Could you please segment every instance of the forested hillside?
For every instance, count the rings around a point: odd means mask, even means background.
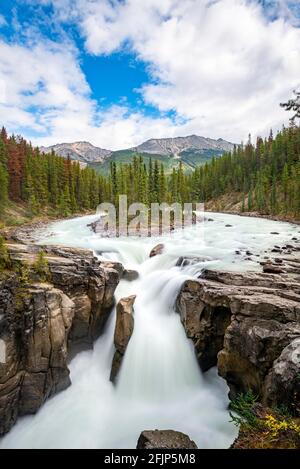
[[[190,189],[190,199],[206,201],[219,198],[221,196],[236,193],[240,193],[240,211],[257,211],[264,214],[276,215],[280,214],[296,216],[300,216],[300,127],[292,126],[284,129],[274,138],[271,131],[269,139],[258,138],[254,146],[250,139],[245,146],[236,148],[232,153],[228,153],[218,159],[213,159],[211,163],[196,169],[194,173],[188,177],[185,183]]]
[[[4,216],[7,209],[13,204],[24,204],[26,208],[26,214],[30,216],[46,214],[65,216],[86,210],[94,210],[98,203],[107,198],[108,182],[89,168],[81,169],[79,163],[59,157],[54,154],[41,154],[38,148],[34,148],[21,137],[7,136],[6,131],[3,127],[0,136],[0,218]]]
[[[255,146],[251,141],[250,137],[246,145],[236,146],[233,151],[211,161],[203,166],[199,166],[191,173],[186,173],[181,162],[178,169],[174,169],[171,175],[166,177],[163,164],[155,160],[145,164],[142,157],[134,158],[133,163],[120,165],[111,164],[111,177],[113,198],[120,194],[127,193],[130,201],[140,201],[148,203],[157,201],[178,202],[207,202],[217,200],[222,196],[229,196],[235,194],[236,201],[240,202],[239,211],[255,211],[265,214],[276,215],[281,214],[296,217],[300,215],[300,127],[293,126],[282,130],[274,139],[272,131],[267,139],[258,138]]]
[[[39,149],[33,147],[20,137],[8,137],[3,127],[0,137],[0,218],[11,203],[24,203],[30,217],[45,212],[54,215],[65,216],[88,210],[94,210],[101,201],[117,202],[119,194],[128,194],[128,203],[141,202],[148,204],[152,202],[216,202],[219,209],[226,209],[219,201],[233,196],[239,211],[256,212],[272,215],[286,215],[296,218],[300,217],[300,127],[293,126],[285,128],[273,138],[272,131],[267,139],[258,138],[255,145],[249,140],[246,145],[236,146],[233,151],[216,158],[202,166],[196,167],[192,173],[186,172],[182,162],[168,175],[162,162],[151,158],[145,161],[142,156],[137,156],[129,163],[118,164],[114,161],[110,163],[110,173],[108,177],[99,176],[92,168],[81,169],[79,163],[58,156],[53,152],[49,154],[40,153]]]

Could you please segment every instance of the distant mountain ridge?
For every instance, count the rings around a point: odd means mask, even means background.
[[[150,139],[135,147],[123,150],[113,151],[97,147],[88,142],[61,143],[47,147],[40,147],[41,151],[47,153],[53,151],[57,154],[65,158],[69,156],[72,160],[76,160],[83,164],[87,164],[93,167],[99,172],[105,174],[109,173],[110,162],[123,163],[130,162],[135,154],[142,154],[146,163],[152,157],[164,163],[167,171],[171,171],[173,167],[178,166],[180,160],[186,169],[190,170],[210,160],[213,156],[218,157],[222,155],[225,151],[233,151],[234,144],[225,140],[220,138],[216,140],[195,135],[192,135],[184,137]]]
[[[196,151],[198,150],[201,154],[201,150],[214,150],[231,151],[235,145],[220,138],[216,140],[195,135],[191,135],[186,137],[165,138],[159,139],[150,139],[138,146],[130,149],[131,150],[142,153],[166,155],[177,157],[179,157],[182,152],[190,150]]]
[[[82,141],[71,143],[65,143],[57,144],[47,147],[40,147],[41,152],[49,153],[53,150],[57,155],[67,158],[69,155],[71,159],[86,163],[104,162],[105,157],[106,158],[112,154],[112,151],[100,148],[95,146],[88,142]]]

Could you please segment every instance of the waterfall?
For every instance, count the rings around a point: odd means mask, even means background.
[[[11,432],[0,440],[0,448],[135,448],[138,437],[142,430],[157,429],[171,429],[185,432],[196,442],[199,448],[228,448],[237,434],[237,429],[230,420],[228,409],[227,385],[217,374],[216,368],[203,374],[199,369],[192,344],[187,338],[179,317],[174,308],[176,297],[184,281],[189,278],[197,277],[203,268],[258,269],[258,264],[253,261],[238,259],[235,253],[237,249],[250,249],[258,253],[270,248],[272,237],[265,234],[275,230],[280,232],[276,241],[284,241],[293,231],[293,225],[264,220],[229,215],[213,214],[214,223],[206,223],[204,239],[200,237],[196,227],[190,227],[183,232],[177,232],[163,239],[100,239],[85,226],[97,216],[86,217],[55,223],[40,235],[40,242],[83,247],[93,249],[106,259],[120,261],[128,268],[137,270],[140,276],[133,282],[122,280],[116,291],[116,300],[133,294],[137,295],[134,306],[134,330],[126,351],[115,386],[109,380],[110,370],[114,349],[113,340],[115,321],[115,310],[111,315],[101,336],[95,343],[94,350],[82,352],[73,359],[70,365],[72,386],[49,400],[35,416],[27,416],[19,420]],[[149,259],[149,252],[157,242],[165,242],[165,251],[161,255]],[[179,256],[197,256],[199,260],[184,266],[176,266]],[[229,222],[233,227],[225,227]]]

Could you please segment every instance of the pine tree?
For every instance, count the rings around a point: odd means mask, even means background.
[[[287,162],[284,166],[282,174],[282,179],[281,177],[282,183],[283,192],[284,208],[284,212],[288,211],[287,210],[288,191],[289,189],[289,172]]]
[[[166,191],[167,191],[165,175],[163,162],[160,166],[159,185],[159,202],[165,202],[166,200]]]
[[[4,128],[2,128],[0,139],[0,214],[3,213],[8,201],[8,186],[9,182],[8,178],[7,163],[8,156],[5,142],[7,141],[7,137],[6,132]]]
[[[4,211],[8,201],[8,180],[7,173],[1,165],[0,166],[0,216]]]
[[[272,179],[271,198],[270,202],[271,208],[271,212],[272,214],[276,214],[277,210],[277,184],[276,177],[274,174]]]

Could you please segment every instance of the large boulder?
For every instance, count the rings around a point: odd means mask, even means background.
[[[122,361],[124,355],[128,344],[133,332],[134,326],[133,306],[136,297],[137,296],[133,295],[126,298],[123,298],[118,302],[116,310],[117,313],[114,337],[115,353],[113,359],[110,379],[114,382],[119,371]]]
[[[119,273],[110,265],[106,266],[95,259],[91,251],[53,247],[44,247],[49,268],[49,278],[47,282],[38,280],[33,270],[40,248],[36,246],[12,244],[8,246],[13,266],[25,264],[31,268],[28,280],[24,281],[13,271],[9,277],[0,282],[0,341],[1,345],[0,374],[0,434],[7,432],[15,422],[18,416],[36,412],[47,398],[69,386],[71,382],[69,374],[68,361],[75,351],[92,345],[93,340],[99,335],[114,303],[114,292],[119,280]]]
[[[297,408],[293,409],[295,414],[300,414],[300,337],[298,337],[285,347],[278,358],[273,363],[273,365],[268,374],[264,384],[265,388],[264,392],[266,405],[273,406],[279,401],[282,402],[288,400]]]
[[[139,274],[136,270],[126,269],[123,273],[122,279],[129,281],[134,281],[138,279],[139,278]]]
[[[176,431],[172,430],[153,430],[149,431],[144,431],[141,433],[137,443],[137,449],[197,449],[195,442],[190,439],[189,436],[181,432]]]
[[[298,335],[300,338],[300,325],[293,325],[288,323],[284,325],[278,321],[272,319],[234,318],[226,331],[224,339],[224,347],[220,352],[218,356],[218,366],[219,372],[227,381],[230,386],[232,396],[240,392],[246,392],[249,388],[256,394],[261,396],[263,400],[268,400],[269,388],[265,386],[268,372],[285,347]],[[288,400],[288,396],[282,396],[286,402]],[[280,400],[279,394],[275,399]]]
[[[263,272],[267,273],[278,274],[283,273],[284,271],[284,270],[281,266],[266,262],[263,266]]]
[[[163,253],[164,249],[164,244],[159,244],[155,246],[150,252],[149,256],[150,258],[154,257]]]

